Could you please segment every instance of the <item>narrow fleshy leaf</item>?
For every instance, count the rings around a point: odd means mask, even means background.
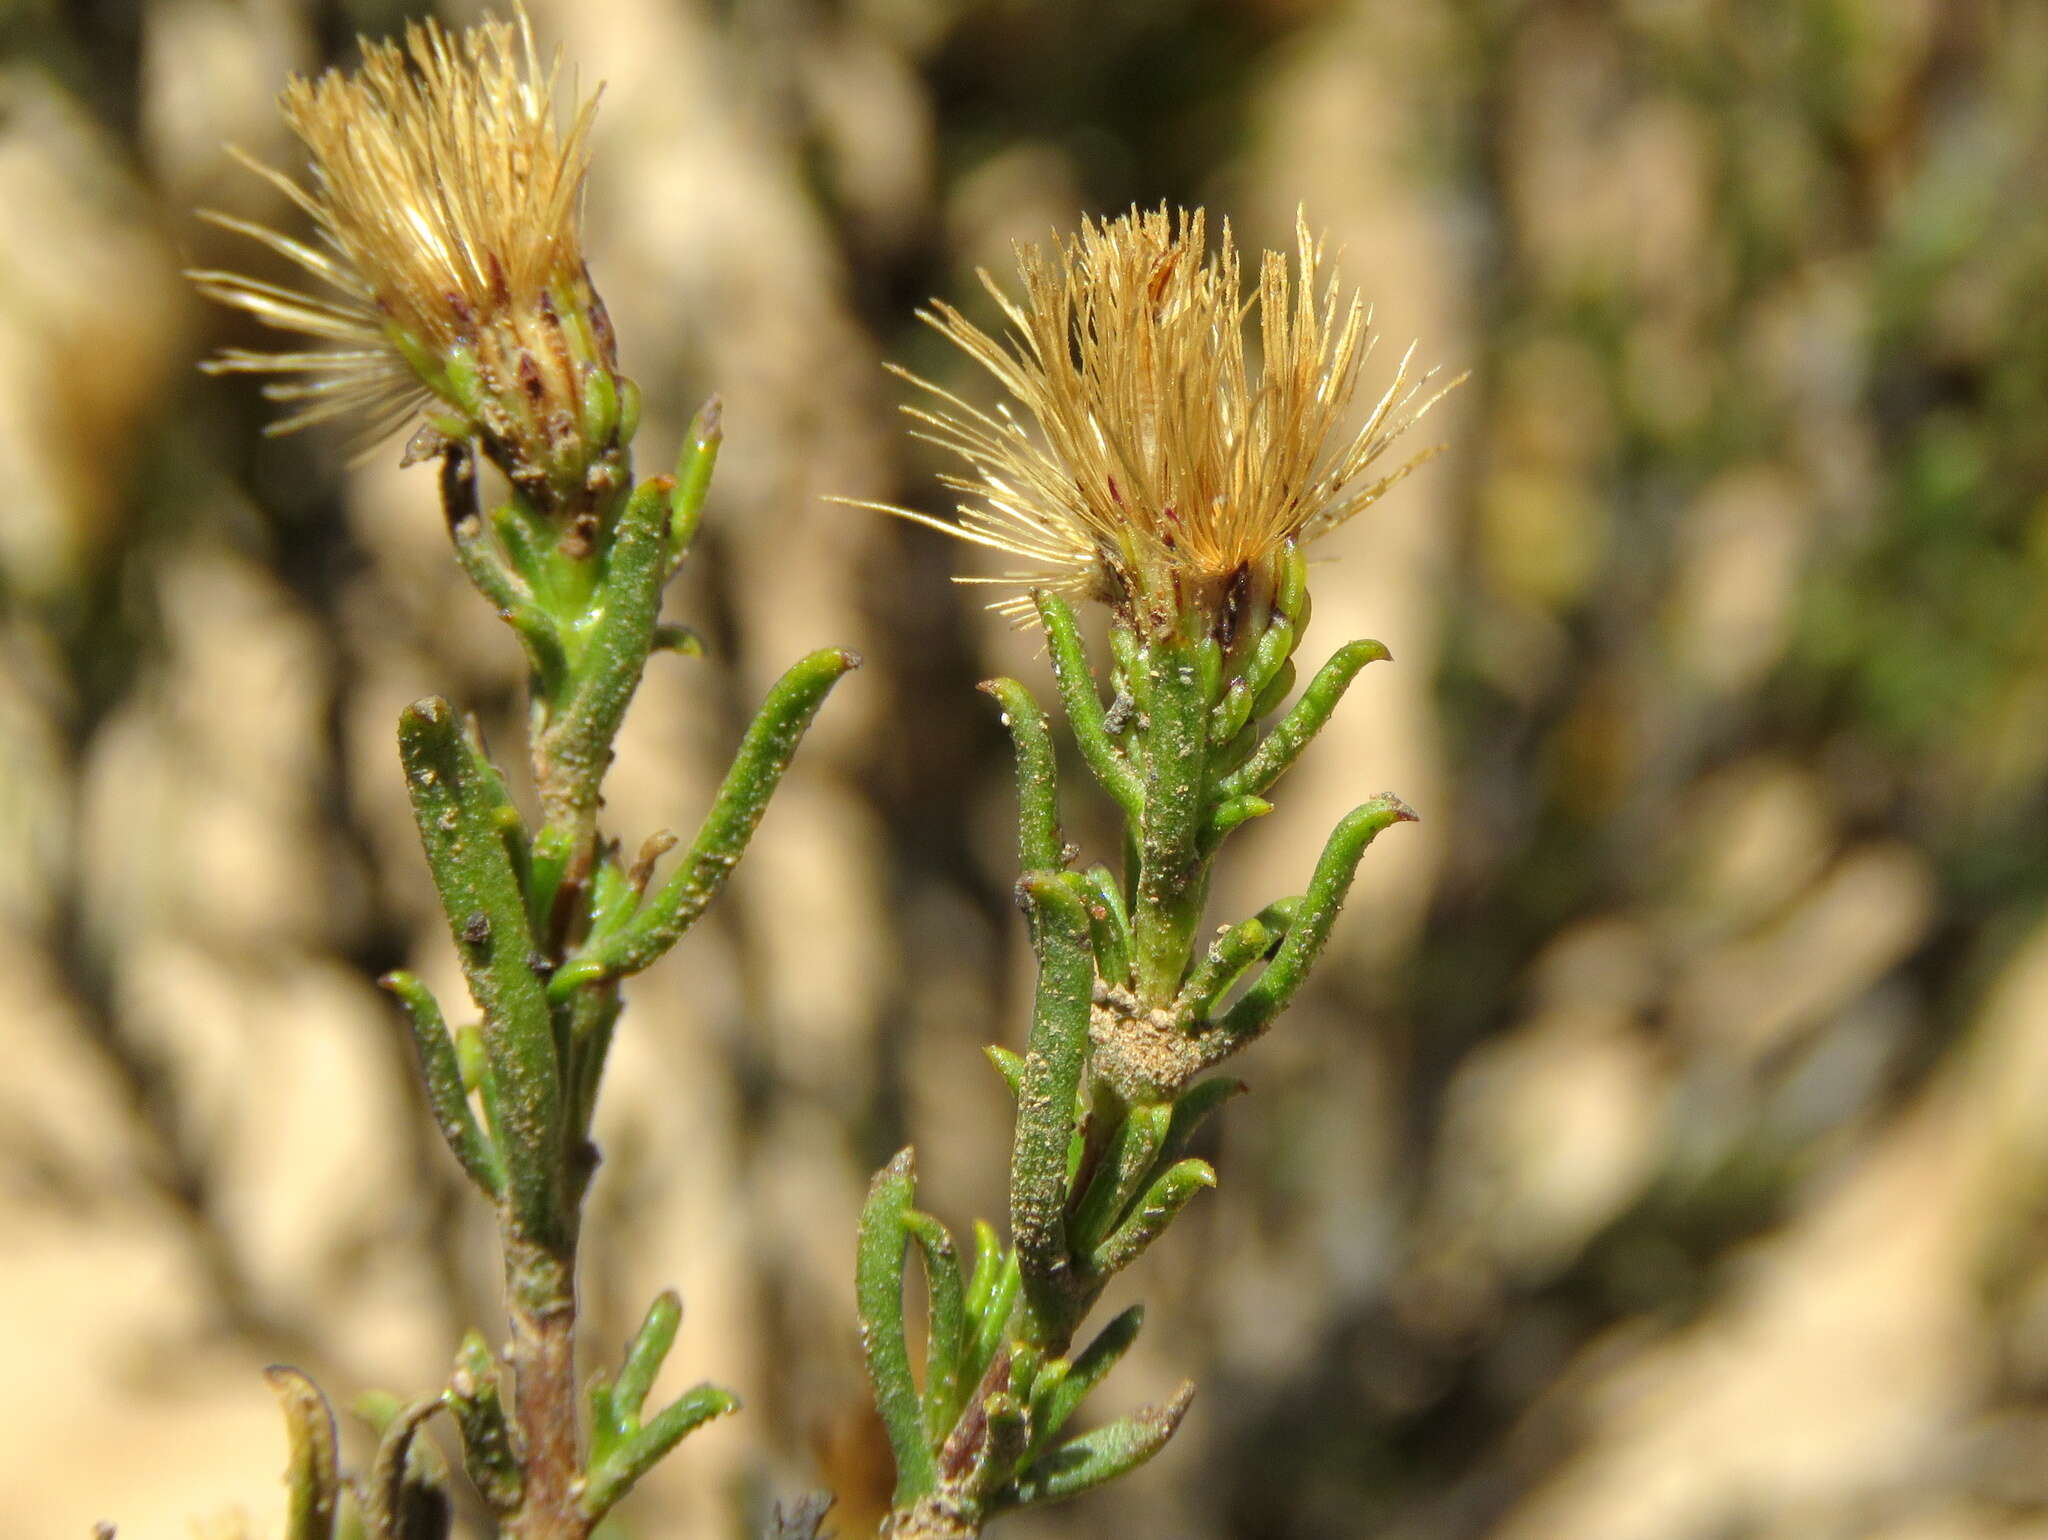
[[[450,445],[441,456],[440,488],[444,515],[458,562],[475,587],[519,635],[535,673],[551,684],[561,679],[565,665],[560,633],[553,618],[545,612],[514,558],[494,536],[494,528],[483,519],[478,498],[476,457],[467,445]]]
[[[984,1404],[984,1432],[972,1465],[958,1486],[969,1503],[979,1507],[1008,1480],[1029,1446],[1029,1413],[1020,1396],[1009,1390],[989,1396]]]
[[[800,660],[775,684],[746,733],[734,761],[695,840],[676,871],[643,905],[636,916],[589,956],[607,974],[630,974],[648,966],[666,952],[701,914],[740,859],[800,741],[832,687],[862,660],[845,649],[825,649]]]
[[[494,1201],[504,1193],[505,1173],[499,1154],[477,1121],[471,1107],[461,1060],[437,1001],[424,983],[411,973],[402,971],[386,975],[381,984],[400,1000],[410,1024],[431,1111],[447,1143],[471,1179]]]
[[[286,1474],[287,1500],[285,1540],[333,1540],[341,1484],[334,1421],[327,1399],[306,1375],[288,1366],[272,1365],[264,1374],[279,1400],[286,1424],[289,1454]]]
[[[1072,608],[1058,595],[1041,590],[1033,595],[1048,642],[1048,649],[1061,700],[1085,762],[1107,792],[1132,819],[1137,818],[1143,805],[1139,779],[1120,749],[1113,744],[1105,724],[1105,714]]]
[[[1185,1157],[1155,1178],[1127,1219],[1094,1250],[1089,1259],[1090,1274],[1107,1278],[1131,1264],[1165,1230],[1177,1214],[1199,1191],[1216,1186],[1215,1172],[1205,1161]]]
[[[523,1485],[521,1470],[513,1449],[496,1362],[482,1336],[472,1330],[462,1341],[444,1399],[455,1418],[461,1434],[466,1473],[486,1502],[500,1515],[517,1508]]]
[[[1004,1251],[997,1232],[989,1222],[977,1219],[974,1223],[975,1259],[970,1273],[966,1296],[966,1306],[971,1317],[978,1318],[984,1311],[994,1287],[997,1274],[1003,1261]],[[1018,1062],[1021,1072],[1021,1058]]]
[[[1027,1300],[1041,1316],[1058,1312],[1072,1275],[1065,1223],[1069,1147],[1078,1126],[1077,1094],[1087,1053],[1094,970],[1080,878],[1040,872],[1025,875],[1018,887],[1034,914],[1039,973],[1033,1019],[1026,1051],[1011,1170],[1011,1227]]]
[[[1209,817],[1203,832],[1204,847],[1212,851],[1218,847],[1226,836],[1245,823],[1270,814],[1274,806],[1261,796],[1247,794],[1228,798],[1216,804]]]
[[[586,1516],[594,1520],[606,1514],[636,1483],[690,1433],[707,1422],[740,1410],[739,1398],[721,1387],[702,1383],[685,1392],[613,1450],[605,1464],[592,1470],[583,1488],[582,1507]]]
[[[1021,1056],[999,1045],[987,1045],[984,1049],[985,1055],[1003,1078],[1014,1097],[1019,1093],[1022,1083],[1024,1062]]]
[[[1297,682],[1298,670],[1294,658],[1287,658],[1257,697],[1253,706],[1252,721],[1256,723],[1278,711],[1292,693]]]
[[[602,1070],[623,1004],[615,981],[601,988],[586,988],[576,993],[569,1007],[568,1039],[571,1049],[570,1115],[574,1120],[573,1126],[580,1134],[588,1132],[593,1118]],[[587,1180],[590,1168],[586,1166],[580,1175]]]
[[[505,1191],[528,1234],[539,1241],[558,1236],[562,1224],[560,1172],[562,1146],[561,1074],[548,1000],[533,963],[538,954],[528,922],[528,906],[503,843],[499,811],[507,805],[501,778],[462,731],[445,701],[430,698],[405,710],[399,723],[401,756],[422,841],[472,994],[485,1015],[484,1042],[496,1093],[491,1130],[506,1173]]]
[[[452,1510],[442,1481],[439,1458],[430,1445],[416,1442],[425,1423],[445,1406],[442,1397],[435,1394],[404,1406],[384,1429],[364,1490],[365,1522],[370,1534],[382,1540],[444,1540],[452,1521]]]
[[[1073,1361],[1062,1357],[1052,1359],[1042,1364],[1032,1381],[1028,1402],[1031,1449],[1042,1448],[1051,1436],[1044,1431],[1049,1411],[1058,1399],[1073,1368]]]
[[[1019,868],[1025,871],[1057,871],[1064,866],[1064,841],[1060,830],[1055,756],[1047,717],[1027,688],[1014,679],[996,677],[978,686],[997,701],[1014,745],[1017,768],[1019,823]]]
[[[558,541],[551,537],[549,523],[516,488],[510,497],[492,507],[489,518],[494,533],[518,575],[543,609],[551,609],[559,603],[557,584]]]
[[[965,1289],[952,1236],[935,1217],[913,1208],[903,1211],[903,1224],[920,1248],[927,1288],[928,1335],[922,1400],[927,1440],[939,1442],[958,1414],[962,1395],[961,1368],[968,1347]]]
[[[1071,1223],[1071,1243],[1076,1253],[1089,1254],[1119,1222],[1148,1177],[1164,1143],[1174,1110],[1170,1103],[1153,1103],[1130,1106],[1118,1126]]]
[[[874,1177],[861,1217],[857,1254],[856,1291],[862,1343],[876,1404],[888,1436],[897,1471],[894,1506],[903,1508],[934,1489],[938,1478],[931,1448],[926,1439],[921,1404],[910,1361],[904,1317],[903,1282],[909,1238],[905,1217],[914,1200],[914,1152],[906,1147]]]
[[[1327,722],[1358,673],[1369,663],[1386,660],[1391,656],[1381,643],[1367,640],[1350,642],[1338,650],[1315,675],[1292,710],[1275,725],[1255,754],[1243,767],[1222,781],[1217,788],[1219,799],[1263,793],[1289,768]]]
[[[1256,916],[1227,929],[1211,946],[1191,972],[1181,991],[1180,1004],[1190,1022],[1203,1021],[1218,999],[1257,961],[1268,955],[1281,939]]]
[[[689,626],[675,623],[661,623],[656,629],[651,650],[670,652],[680,657],[701,658],[706,655],[706,647],[701,635]]]
[[[542,827],[531,839],[528,866],[528,889],[530,925],[536,938],[546,940],[551,938],[556,900],[572,850],[573,838],[569,830],[557,827]]]
[[[674,1290],[664,1290],[655,1298],[625,1352],[615,1391],[615,1404],[621,1413],[637,1425],[653,1383],[673,1346],[680,1325],[682,1310],[680,1297]]]
[[[1183,1157],[1195,1135],[1213,1113],[1228,1101],[1249,1090],[1244,1081],[1228,1075],[1213,1077],[1197,1082],[1179,1095],[1174,1104],[1171,1121],[1159,1157],[1161,1163],[1172,1163]]]
[[[613,932],[630,917],[639,900],[641,891],[633,885],[615,850],[607,848],[601,855],[591,876],[588,903],[592,935],[601,937]]]
[[[570,662],[568,690],[549,698],[556,709],[536,735],[536,752],[542,761],[557,768],[561,796],[575,806],[594,807],[621,721],[642,676],[654,638],[662,592],[670,572],[669,477],[656,477],[638,486],[624,501],[604,551],[599,590],[585,609],[582,621],[588,628]]]
[[[1129,919],[1117,880],[1106,866],[1097,863],[1084,873],[1091,938],[1100,978],[1113,983],[1127,983],[1131,972],[1131,943]]]
[[[1073,1440],[1033,1460],[1028,1470],[996,1494],[992,1507],[1015,1508],[1052,1502],[1076,1496],[1127,1474],[1150,1459],[1167,1443],[1183,1418],[1195,1392],[1192,1384],[1185,1384],[1170,1401],[1116,1421]]]
[[[462,1084],[465,1092],[483,1095],[487,1116],[494,1103],[494,1096],[489,1087],[488,1058],[484,1045],[480,1022],[470,1021],[455,1029],[453,1036]]]
[[[722,441],[722,401],[713,395],[697,413],[686,432],[669,498],[671,561],[678,566],[691,549]]]
[[[1230,742],[1257,719],[1256,707],[1266,702],[1271,686],[1288,664],[1300,637],[1298,631],[1284,615],[1276,615],[1261,633],[1239,673],[1211,712],[1210,742],[1219,747]]]
[[[1012,1314],[1023,1285],[1016,1251],[999,1251],[988,1294],[980,1309],[970,1313],[974,1324],[970,1355],[963,1365],[962,1382],[971,1384],[978,1381],[1003,1348]]]
[[[1033,1425],[1034,1452],[1050,1445],[1095,1387],[1099,1385],[1133,1345],[1143,1325],[1144,1306],[1134,1304],[1112,1319],[1069,1364],[1064,1374],[1050,1384],[1042,1398],[1034,1394]]]
[[[1271,962],[1215,1028],[1202,1036],[1204,1062],[1213,1063],[1264,1031],[1291,1000],[1318,959],[1353,880],[1364,851],[1378,833],[1397,822],[1414,820],[1416,815],[1397,798],[1383,795],[1360,806],[1339,823],[1327,842],[1283,944]]]
[[[1145,662],[1148,700],[1142,770],[1143,812],[1137,826],[1138,865],[1131,906],[1135,984],[1140,1000],[1162,1004],[1174,998],[1181,987],[1206,894],[1209,854],[1203,842],[1207,810],[1213,803],[1208,771],[1208,703],[1201,686],[1195,649],[1182,640],[1162,639],[1149,644]]]

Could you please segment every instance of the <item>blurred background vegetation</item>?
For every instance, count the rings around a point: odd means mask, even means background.
[[[759,689],[800,649],[850,642],[870,663],[830,706],[725,902],[636,992],[606,1109],[587,1287],[607,1353],[655,1287],[677,1283],[689,1305],[676,1372],[736,1385],[749,1410],[697,1439],[628,1510],[635,1535],[738,1535],[773,1496],[833,1486],[845,1536],[868,1534],[883,1459],[859,1379],[850,1292],[852,1220],[868,1171],[914,1137],[930,1203],[956,1224],[1000,1204],[1006,1103],[977,1046],[1017,1035],[1026,964],[1010,899],[1008,754],[976,679],[1043,665],[946,579],[966,558],[936,536],[820,502],[830,492],[942,506],[881,360],[962,378],[910,312],[936,292],[987,318],[970,275],[1087,211],[1199,200],[1251,245],[1283,244],[1300,203],[1380,309],[1382,375],[1405,342],[1474,378],[1429,421],[1451,452],[1326,548],[1308,653],[1371,634],[1391,647],[1231,868],[1219,913],[1300,883],[1324,827],[1364,793],[1397,789],[1426,819],[1375,848],[1319,989],[1244,1066],[1255,1092],[1223,1120],[1222,1183],[1132,1279],[1154,1312],[1112,1402],[1199,1379],[1196,1408],[1168,1453],[1115,1492],[1013,1531],[1194,1540],[1990,1540],[2048,1526],[2048,90],[2048,7],[2010,0],[531,0],[538,30],[606,89],[588,213],[593,266],[652,410],[640,444],[655,464],[703,395],[723,392],[729,444],[679,611],[708,631],[716,661],[657,666],[613,777],[615,827],[689,826]],[[241,323],[194,300],[178,269],[256,259],[190,210],[286,215],[220,144],[296,166],[270,105],[278,85],[417,13],[401,0],[0,0],[0,973],[10,980],[0,1092],[0,1485],[11,1535],[75,1537],[103,1517],[134,1539],[275,1528],[283,1440],[257,1367],[289,1358],[343,1395],[432,1384],[465,1325],[495,1320],[490,1236],[416,1103],[403,1033],[370,979],[397,964],[452,972],[395,773],[394,713],[430,691],[479,704],[509,746],[516,651],[447,561],[429,479],[316,437],[263,441],[254,391],[193,372]]]

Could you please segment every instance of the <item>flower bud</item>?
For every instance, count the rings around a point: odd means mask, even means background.
[[[320,297],[229,272],[195,272],[202,291],[271,325],[336,345],[328,349],[285,352],[223,351],[209,370],[287,375],[265,393],[295,406],[273,433],[348,415],[360,420],[364,440],[378,440],[423,414],[426,424],[411,453],[419,458],[447,440],[473,440],[543,509],[586,504],[594,485],[620,475],[618,449],[630,437],[637,409],[632,386],[618,374],[614,333],[582,259],[580,209],[595,97],[584,98],[561,133],[552,108],[560,61],[542,67],[524,13],[515,23],[494,20],[457,35],[431,21],[409,27],[404,43],[364,41],[361,70],[292,80],[280,100],[285,118],[311,154],[309,185],[250,162],[312,218],[320,238],[311,244],[231,216],[208,216],[293,260],[333,292]]]
[[[1321,247],[1298,221],[1296,261],[1269,251],[1260,262],[1255,300],[1247,300],[1229,227],[1210,256],[1203,213],[1161,210],[1084,223],[1071,240],[1020,250],[1021,301],[981,275],[1011,326],[1001,342],[941,301],[922,317],[994,376],[1038,426],[1035,436],[1005,407],[989,413],[914,375],[904,376],[936,398],[932,408],[907,408],[929,439],[964,459],[971,473],[941,478],[968,499],[955,523],[891,506],[886,510],[1023,559],[1029,568],[991,581],[1049,588],[1110,603],[1121,624],[1234,646],[1278,613],[1301,608],[1298,548],[1355,516],[1435,451],[1427,450],[1387,473],[1370,475],[1387,450],[1443,393],[1425,394],[1436,372],[1410,374],[1411,347],[1388,390],[1358,424],[1348,419],[1371,340],[1369,310],[1355,293],[1341,303],[1336,280],[1320,285]],[[1020,594],[995,607],[1026,619],[1032,602]],[[1256,315],[1256,363],[1246,333]]]

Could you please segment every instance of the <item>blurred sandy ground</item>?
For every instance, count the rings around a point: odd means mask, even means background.
[[[754,697],[802,649],[848,642],[871,660],[829,708],[716,916],[637,988],[606,1101],[588,1273],[594,1348],[609,1353],[656,1288],[678,1285],[690,1312],[671,1373],[739,1387],[748,1412],[695,1437],[629,1510],[635,1535],[738,1535],[771,1497],[831,1484],[857,1537],[880,1479],[850,1320],[850,1228],[868,1170],[914,1138],[930,1204],[958,1226],[1000,1204],[1005,1106],[977,1045],[1015,1034],[1025,968],[1007,895],[1008,764],[975,679],[1042,665],[944,582],[959,553],[818,499],[829,492],[938,501],[880,361],[953,371],[908,312],[1084,210],[1201,199],[1255,245],[1280,241],[1302,202],[1379,306],[1382,379],[1405,342],[1475,377],[1430,423],[1452,450],[1327,549],[1309,652],[1369,633],[1393,649],[1227,869],[1219,918],[1297,886],[1328,823],[1363,795],[1392,786],[1426,815],[1373,851],[1320,988],[1255,1055],[1222,1139],[1223,1186],[1138,1273],[1151,1324],[1106,1408],[1198,1378],[1204,1394],[1170,1451],[1115,1493],[1011,1528],[1022,1536],[1984,1540],[2048,1528],[2048,437],[2048,12],[1981,0],[1027,2],[535,0],[540,29],[606,88],[589,241],[660,451],[714,387],[729,425],[707,539],[675,606],[712,637],[717,664],[657,664],[620,754],[610,818],[628,836],[693,820]],[[0,626],[0,975],[12,979],[0,1111],[0,1504],[9,1536],[183,1536],[235,1518],[275,1535],[282,1439],[258,1369],[278,1357],[308,1366],[336,1396],[432,1384],[465,1325],[492,1322],[490,1243],[415,1103],[398,1026],[367,980],[403,961],[454,987],[392,764],[394,712],[429,691],[479,705],[512,752],[513,651],[446,562],[427,483],[312,440],[258,444],[261,405],[190,367],[233,326],[184,292],[180,265],[253,260],[187,214],[195,203],[282,217],[218,144],[287,159],[268,104],[278,82],[406,13],[373,0],[12,0],[0,9]]]

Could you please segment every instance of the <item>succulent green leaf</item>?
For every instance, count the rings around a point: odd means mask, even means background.
[[[1191,1021],[1202,1021],[1215,1004],[1253,963],[1268,955],[1282,938],[1255,916],[1225,930],[1211,946],[1184,983],[1180,998],[1181,1007]]]
[[[1285,899],[1270,905],[1257,915],[1223,931],[1191,973],[1182,990],[1179,1005],[1188,1022],[1203,1023],[1251,966],[1272,954],[1282,942],[1299,908],[1299,899]]]
[[[665,1290],[655,1298],[627,1347],[615,1387],[611,1395],[615,1424],[629,1433],[639,1428],[646,1399],[660,1370],[674,1344],[682,1316],[681,1298],[674,1290]]]
[[[483,1036],[493,1090],[492,1133],[506,1173],[504,1191],[526,1233],[536,1241],[558,1237],[564,1222],[560,1176],[562,1140],[561,1074],[548,999],[534,965],[539,956],[528,921],[528,906],[502,837],[501,811],[508,806],[501,778],[459,726],[445,700],[421,700],[401,714],[401,756],[422,841],[470,988],[484,1016]]]
[[[1003,1078],[1013,1096],[1019,1094],[1022,1083],[1024,1064],[1023,1058],[1014,1052],[999,1045],[987,1045],[984,1049],[985,1055]]]
[[[1377,641],[1354,641],[1339,649],[1309,683],[1296,705],[1276,724],[1248,763],[1218,783],[1218,797],[1225,800],[1266,791],[1294,762],[1325,725],[1358,673],[1369,663],[1389,659],[1388,650]]]
[[[1066,1228],[1069,1147],[1078,1127],[1078,1089],[1089,1046],[1089,1022],[1094,976],[1083,884],[1078,876],[1034,871],[1020,880],[1019,891],[1034,914],[1039,977],[1019,1100],[1011,1173],[1011,1227],[1027,1301],[1042,1320],[1058,1315],[1072,1275]]]
[[[493,1200],[503,1195],[506,1174],[500,1155],[478,1123],[471,1107],[460,1057],[437,1002],[424,983],[410,972],[398,971],[380,981],[403,1004],[413,1036],[430,1107],[440,1131],[470,1178]]]
[[[1258,723],[1279,709],[1293,692],[1297,679],[1297,666],[1293,657],[1282,661],[1281,665],[1256,698],[1252,712],[1252,722]]]
[[[1144,1321],[1143,1305],[1133,1305],[1114,1317],[1068,1365],[1061,1375],[1034,1387],[1033,1426],[1033,1453],[1051,1444],[1092,1390],[1102,1382],[1135,1342]]]
[[[544,827],[532,837],[529,849],[527,887],[530,924],[535,937],[544,940],[552,936],[555,904],[573,850],[573,836],[569,830],[559,827]]]
[[[575,808],[594,808],[619,725],[642,676],[653,643],[662,591],[669,574],[668,478],[659,477],[642,484],[626,498],[604,552],[598,593],[584,613],[579,644],[572,650],[567,690],[542,695],[552,709],[537,736],[536,753],[554,769],[564,799]]]
[[[1416,815],[1394,796],[1381,796],[1361,805],[1342,820],[1332,832],[1279,951],[1247,991],[1203,1039],[1204,1060],[1213,1063],[1264,1031],[1292,999],[1319,957],[1354,878],[1359,860],[1377,834],[1394,823],[1414,820]]]
[[[978,686],[997,701],[1015,746],[1019,810],[1019,869],[1056,871],[1064,867],[1064,844],[1059,821],[1055,756],[1047,718],[1028,689],[1013,678],[995,678]]]
[[[1162,1102],[1131,1106],[1114,1132],[1108,1148],[1073,1218],[1071,1243],[1076,1253],[1089,1254],[1119,1222],[1150,1174],[1165,1141],[1174,1111],[1173,1105]]]
[[[607,1461],[592,1468],[583,1488],[582,1507],[586,1517],[595,1520],[607,1513],[636,1483],[690,1433],[707,1422],[740,1410],[740,1400],[728,1390],[702,1383],[684,1393],[610,1452]]]
[[[556,607],[554,541],[545,518],[536,512],[525,498],[517,493],[493,507],[489,516],[491,527],[515,572],[544,610]]]
[[[1028,1408],[1016,1392],[1004,1389],[986,1397],[982,1404],[983,1422],[978,1447],[974,1450],[972,1463],[958,1485],[970,1505],[979,1508],[1008,1479],[1028,1448],[1030,1433]]]
[[[961,1379],[964,1384],[975,1384],[1004,1347],[1012,1315],[1022,1288],[1022,1277],[1016,1253],[1013,1249],[1000,1253],[988,1295],[980,1310],[971,1313],[974,1324],[970,1355],[963,1365]]]
[[[487,1055],[484,1046],[480,1022],[470,1020],[454,1030],[453,1035],[462,1086],[466,1092],[473,1094],[484,1093],[487,1115],[493,1099],[487,1088],[489,1080]]]
[[[975,1220],[974,1225],[975,1257],[966,1292],[966,1307],[971,1319],[978,1320],[985,1314],[1006,1258],[1006,1252],[994,1227],[985,1220]],[[1014,1055],[1008,1056],[1017,1060],[1021,1082],[1021,1060]]]
[[[700,634],[688,626],[674,623],[661,623],[656,629],[651,650],[671,652],[681,657],[700,658],[706,656],[706,646]]]
[[[1161,1162],[1172,1163],[1184,1156],[1196,1133],[1223,1104],[1249,1089],[1243,1081],[1228,1075],[1211,1077],[1195,1083],[1176,1097],[1171,1119],[1159,1156]]]
[[[496,520],[488,527],[479,509],[476,457],[467,444],[449,446],[441,456],[440,488],[444,515],[459,565],[472,583],[520,637],[535,673],[547,682],[559,681],[565,665],[561,636],[553,618],[542,607],[514,555],[494,535]]]
[[[288,1366],[272,1365],[264,1374],[279,1400],[286,1424],[289,1454],[286,1473],[287,1501],[285,1540],[333,1540],[341,1482],[333,1415],[326,1398],[306,1375]]]
[[[367,1479],[364,1500],[366,1529],[380,1540],[445,1540],[452,1522],[452,1509],[445,1488],[441,1460],[432,1445],[417,1440],[424,1423],[444,1408],[443,1397],[434,1394],[404,1406],[385,1427]]]
[[[1148,705],[1142,771],[1142,816],[1137,825],[1138,868],[1131,908],[1136,990],[1146,1004],[1166,1004],[1179,993],[1207,890],[1209,851],[1202,846],[1207,810],[1213,803],[1208,771],[1207,703],[1193,646],[1169,637],[1149,644],[1145,660]]]
[[[513,1449],[496,1363],[482,1336],[471,1330],[462,1341],[444,1400],[454,1416],[461,1434],[465,1469],[472,1483],[496,1513],[505,1514],[517,1509],[523,1485],[521,1469]]]
[[[897,1474],[893,1503],[900,1510],[936,1488],[937,1467],[925,1434],[922,1409],[910,1361],[904,1320],[903,1279],[910,1233],[905,1218],[914,1200],[914,1152],[906,1147],[874,1177],[860,1220],[856,1270],[856,1294],[863,1349],[877,1407],[890,1442]]]
[[[1017,1508],[1062,1500],[1106,1484],[1138,1467],[1162,1449],[1180,1423],[1193,1396],[1193,1386],[1186,1383],[1170,1401],[1107,1425],[1034,1459],[1027,1470],[994,1496],[993,1509]]]
[[[1166,1228],[1198,1191],[1216,1186],[1215,1173],[1206,1161],[1184,1157],[1155,1178],[1128,1217],[1089,1255],[1090,1275],[1104,1279],[1129,1266]]]
[[[601,988],[585,988],[576,994],[568,1010],[568,1038],[571,1060],[570,1115],[579,1134],[586,1133],[591,1126],[604,1065],[623,1005],[616,984]]]
[[[1120,984],[1129,980],[1131,969],[1131,941],[1129,920],[1118,881],[1106,866],[1097,863],[1084,873],[1091,938],[1099,976],[1107,981]]]
[[[634,918],[584,957],[608,974],[628,974],[646,967],[666,952],[701,914],[740,859],[799,743],[832,687],[862,660],[845,649],[825,649],[800,660],[772,688],[750,727],[695,840],[676,871],[642,906]],[[557,996],[564,992],[557,974]]]
[[[686,432],[669,497],[669,537],[673,563],[680,564],[691,549],[722,441],[722,402],[713,395],[697,413]]]
[[[928,1334],[922,1402],[928,1442],[938,1443],[957,1417],[964,1388],[960,1371],[968,1348],[964,1284],[953,1239],[938,1219],[917,1209],[905,1209],[902,1221],[921,1252],[928,1296]]]
[[[1220,746],[1236,739],[1245,727],[1273,708],[1273,686],[1287,669],[1298,641],[1298,631],[1284,615],[1276,615],[1260,634],[1242,668],[1211,712],[1210,743]]]
[[[1273,805],[1260,796],[1247,794],[1227,798],[1217,803],[1210,814],[1203,836],[1204,847],[1211,851],[1217,848],[1225,837],[1246,822],[1265,816],[1273,811]]]
[[[1138,778],[1123,752],[1112,742],[1105,724],[1105,715],[1076,620],[1070,606],[1058,595],[1042,590],[1034,593],[1063,707],[1085,761],[1099,782],[1131,819],[1139,817],[1143,794]]]

